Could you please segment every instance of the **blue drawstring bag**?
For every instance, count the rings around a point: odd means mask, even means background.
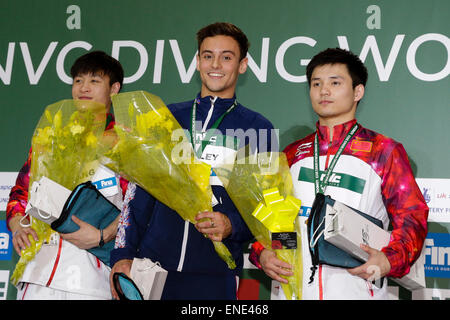
[[[85,222],[90,224],[98,229],[105,229],[116,219],[120,212],[120,210],[105,197],[100,192],[90,180],[75,187],[65,203],[62,211],[60,217],[51,224],[51,228],[60,233],[71,233],[79,230],[79,226],[72,220],[72,216],[74,215]],[[101,246],[95,247],[87,250],[104,263],[109,266],[110,260],[110,253],[114,246],[114,241],[110,241]]]
[[[346,268],[354,268],[361,265],[363,261],[358,259],[324,239],[323,231],[325,227],[324,223],[326,212],[326,207],[328,203],[332,207],[336,201],[328,195],[326,196],[321,193],[317,193],[307,222],[307,224],[309,247],[312,260],[310,283],[312,283],[316,269],[319,264],[324,264],[337,267]],[[350,209],[382,228],[384,223],[380,220],[353,208]],[[316,234],[320,235],[313,242],[311,240]],[[312,242],[315,244],[311,247]]]
[[[113,273],[113,283],[120,300],[144,300],[142,295],[140,291],[134,281],[123,273]]]

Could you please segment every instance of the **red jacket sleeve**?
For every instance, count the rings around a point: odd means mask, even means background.
[[[264,250],[264,246],[260,243],[257,241],[252,244],[251,251],[249,255],[249,261],[253,264],[259,269],[262,269],[262,267],[260,263],[260,256],[263,250]]]
[[[391,264],[391,269],[387,277],[401,277],[408,273],[411,265],[415,262],[420,255],[427,232],[427,221],[429,209],[415,180],[406,152],[401,144],[397,144],[392,151],[387,160],[383,177],[382,178],[382,196],[393,228],[389,245],[382,249]]]
[[[9,230],[9,222],[11,218],[18,216],[25,216],[25,209],[27,205],[28,199],[29,180],[29,176],[31,164],[31,149],[30,149],[27,160],[19,172],[16,181],[15,186],[11,190],[8,201],[6,211],[6,221]]]

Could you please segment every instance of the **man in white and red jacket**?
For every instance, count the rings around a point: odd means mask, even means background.
[[[294,185],[295,195],[302,203],[298,218],[302,235],[303,277],[302,299],[388,299],[386,278],[381,288],[375,286],[368,280],[372,275],[371,270],[379,270],[379,277],[402,277],[408,273],[411,266],[420,255],[427,232],[428,208],[414,178],[406,152],[401,144],[383,135],[367,129],[358,124],[355,115],[358,103],[362,99],[367,79],[367,70],[359,58],[351,52],[338,48],[322,51],[313,58],[307,68],[307,76],[310,87],[310,97],[312,106],[319,119],[316,125],[317,131],[287,146],[284,151],[287,156]],[[391,222],[393,228],[389,244],[380,251],[364,245],[360,245],[369,255],[368,261],[360,266],[352,269],[348,269],[319,264],[316,269],[312,264],[306,223],[316,195],[314,172],[314,145],[317,136],[319,175],[322,180],[343,141],[348,136],[350,140],[341,153],[323,192],[336,200],[381,220],[386,230]],[[292,266],[276,258],[275,253],[256,242],[252,247],[250,261],[265,271],[267,275],[278,281],[287,282],[282,276],[291,275]],[[356,130],[351,138],[349,133],[352,129]],[[279,298],[285,298],[281,288]]]
[[[74,216],[73,221],[81,227],[73,233],[61,234],[53,231],[52,240],[48,243],[38,237],[33,227],[25,227],[20,221],[30,222],[24,213],[27,206],[32,152],[30,148],[28,159],[19,171],[15,186],[11,190],[6,212],[7,224],[13,235],[13,246],[18,254],[31,245],[29,236],[33,237],[36,242],[40,241],[44,242],[40,250],[26,266],[17,286],[17,300],[83,300],[112,299],[109,283],[110,268],[87,250],[98,246],[104,243],[114,240],[117,232],[118,218],[110,224],[106,229],[100,230]],[[77,100],[91,100],[105,105],[107,112],[106,126],[105,131],[112,129],[115,123],[111,108],[111,95],[120,92],[123,82],[123,69],[119,61],[101,51],[91,51],[79,57],[71,67],[71,74],[73,79],[72,90],[72,99]],[[94,183],[106,179],[114,183],[109,188],[105,188],[99,192],[107,192],[106,197],[120,209],[128,182],[121,177],[116,176],[113,172],[99,167],[89,177]]]

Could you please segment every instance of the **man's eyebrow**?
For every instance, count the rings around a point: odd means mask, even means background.
[[[233,54],[231,55],[236,55],[236,53],[234,51],[230,50],[225,50],[220,52],[221,54],[228,53]],[[208,53],[213,53],[213,51],[208,49],[203,49],[205,50],[201,51],[201,54]]]
[[[232,55],[236,55],[236,53],[234,51],[230,50],[225,50],[221,52],[224,53],[231,53]]]
[[[333,75],[335,76],[331,76],[328,78],[333,79],[344,79],[344,77],[339,75]]]
[[[344,79],[344,77],[339,75],[332,75],[334,76],[330,76],[327,78],[332,79]],[[314,77],[310,79],[312,80],[310,81],[319,80],[322,78],[318,77]]]

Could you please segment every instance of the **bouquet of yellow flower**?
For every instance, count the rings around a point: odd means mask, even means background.
[[[281,284],[287,299],[301,299],[302,285],[302,263],[300,229],[296,221],[301,202],[293,196],[293,185],[285,153],[270,152],[255,154],[249,154],[247,146],[238,151],[236,162],[232,164],[227,164],[214,169],[217,175],[224,185],[227,192],[254,236],[265,248],[274,249],[278,258],[292,265],[294,275],[285,278],[290,282],[286,284]]]
[[[41,117],[32,137],[32,148],[29,184],[30,189],[34,181],[39,181],[43,175],[70,190],[90,177],[88,172],[98,166],[100,149],[98,143],[102,137],[106,122],[106,109],[104,105],[96,102],[80,100],[63,100],[47,106]],[[32,260],[44,242],[48,242],[53,231],[48,224],[37,219],[32,219],[31,225],[37,233],[40,241],[35,241],[29,236],[32,245],[21,251],[21,256],[12,275],[11,280],[13,284],[17,284],[21,277],[28,262]]]
[[[111,150],[104,155],[103,164],[127,179],[139,185],[157,199],[178,213],[183,219],[195,224],[195,217],[199,212],[212,211],[212,191],[209,182],[211,167],[195,158],[194,151],[183,129],[160,98],[147,92],[140,91],[121,93],[112,97],[116,122],[115,129],[117,136],[117,140]],[[226,246],[221,242],[213,241],[215,250],[231,269],[236,267],[234,259]]]

